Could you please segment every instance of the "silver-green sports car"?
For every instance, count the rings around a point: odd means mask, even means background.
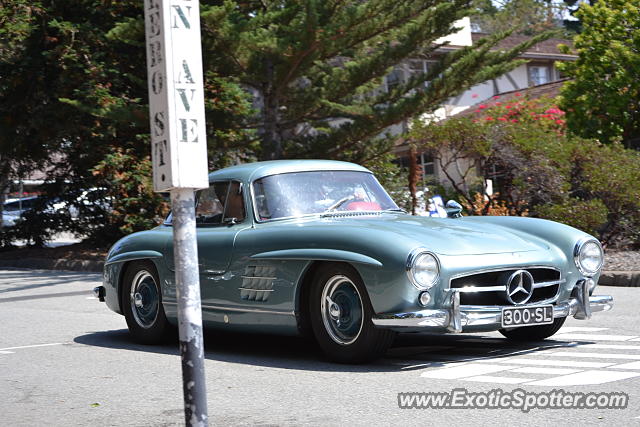
[[[448,218],[415,217],[404,213],[391,199],[368,169],[346,162],[302,160],[262,162],[231,167],[209,174],[210,187],[196,192],[196,218],[203,321],[205,326],[229,330],[312,335],[329,358],[341,362],[363,362],[380,356],[391,343],[396,332],[432,332],[449,333],[499,331],[509,339],[536,341],[557,333],[568,316],[586,320],[592,312],[609,310],[613,305],[611,296],[592,296],[604,259],[600,243],[593,237],[569,226],[549,221],[522,217],[462,217],[457,203],[448,203]],[[95,289],[96,294],[111,310],[124,315],[131,333],[139,342],[158,342],[177,318],[171,215],[162,226],[123,238],[111,248],[105,263],[104,285]]]

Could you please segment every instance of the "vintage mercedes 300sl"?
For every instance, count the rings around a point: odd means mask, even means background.
[[[363,362],[381,355],[390,344],[396,332],[427,332],[447,333],[499,331],[509,339],[534,341],[549,337],[559,330],[568,316],[587,320],[592,312],[609,310],[613,305],[611,296],[592,296],[604,259],[600,243],[593,237],[569,226],[549,221],[522,217],[462,217],[457,203],[448,204],[448,218],[415,217],[404,213],[391,199],[369,170],[354,164],[331,161],[274,161],[234,166],[209,174],[210,187],[196,192],[196,218],[203,319],[205,326],[244,331],[313,335],[330,360],[342,362]],[[177,317],[171,215],[161,227],[124,237],[112,247],[105,262],[104,285],[95,289],[96,294],[111,310],[124,315],[134,339],[147,343],[159,341]]]

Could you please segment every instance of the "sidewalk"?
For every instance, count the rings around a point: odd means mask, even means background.
[[[599,285],[608,286],[631,287],[640,287],[640,271],[606,271],[602,273],[602,274],[598,283]]]

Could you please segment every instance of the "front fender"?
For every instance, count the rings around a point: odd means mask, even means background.
[[[141,250],[139,251],[133,251],[129,252],[121,253],[110,258],[105,262],[105,266],[111,264],[130,261],[134,260],[145,259],[162,258],[163,256],[160,252],[151,250]]]

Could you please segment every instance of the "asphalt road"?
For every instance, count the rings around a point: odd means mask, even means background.
[[[448,424],[453,425],[531,425],[640,424],[640,318],[638,307],[640,288],[599,287],[597,293],[614,295],[615,310],[597,314],[589,321],[569,320],[559,334],[546,342],[518,345],[507,343],[499,334],[430,336],[401,335],[382,361],[366,366],[337,365],[324,362],[315,346],[301,339],[272,336],[206,333],[206,370],[210,424],[235,425],[392,425]],[[0,270],[0,425],[183,425],[182,389],[179,356],[175,345],[143,346],[131,342],[123,319],[92,297],[90,290],[100,282],[100,275],[49,271]],[[398,392],[450,392],[458,387],[474,392],[523,389],[527,394],[563,390],[567,392],[623,392],[629,396],[627,409],[533,409],[527,412],[517,409],[399,409]]]

